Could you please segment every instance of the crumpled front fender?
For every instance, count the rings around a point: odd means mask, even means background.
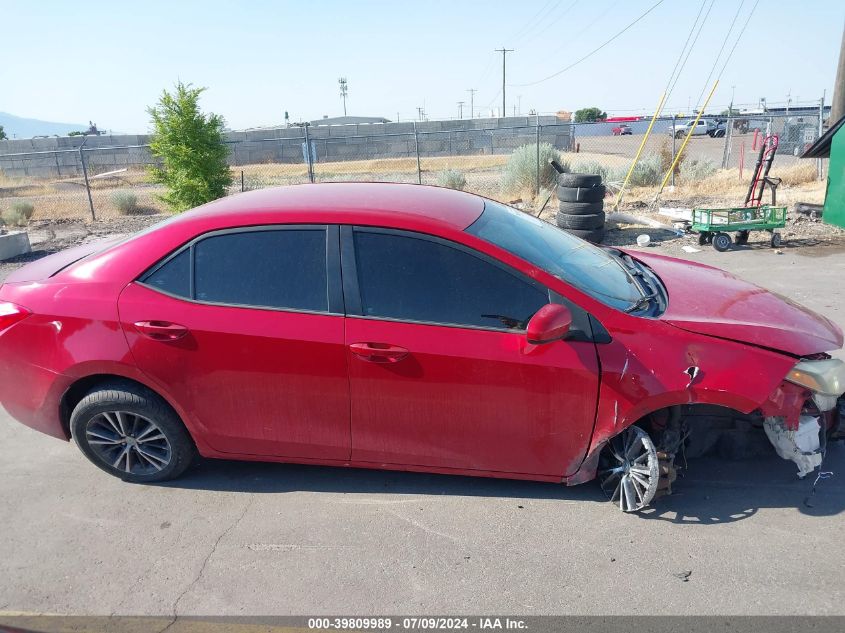
[[[601,449],[607,441],[648,414],[670,406],[692,404],[708,404],[722,406],[747,414],[758,409],[788,411],[788,417],[797,421],[800,408],[794,409],[797,394],[781,383],[796,362],[794,358],[768,350],[688,332],[667,325],[662,328],[634,331],[614,331],[612,342],[597,346],[602,372],[596,422],[586,458],[570,470],[566,483],[579,483],[593,478]]]

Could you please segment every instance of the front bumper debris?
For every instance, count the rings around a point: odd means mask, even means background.
[[[798,430],[788,429],[783,417],[767,417],[764,421],[764,429],[768,438],[781,458],[793,461],[798,467],[798,475],[801,479],[821,465],[823,457],[820,444],[820,425],[818,416],[806,415],[800,415]]]

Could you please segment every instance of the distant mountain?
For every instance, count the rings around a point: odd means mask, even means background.
[[[0,123],[3,127],[6,135],[9,139],[19,138],[29,138],[40,135],[65,135],[69,132],[78,130],[83,131],[88,129],[88,125],[51,122],[28,118],[20,117],[10,114],[4,112],[0,112]]]

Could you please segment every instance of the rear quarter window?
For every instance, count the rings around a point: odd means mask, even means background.
[[[165,261],[162,265],[145,276],[141,280],[144,284],[166,293],[190,299],[190,249],[186,249],[170,259]]]

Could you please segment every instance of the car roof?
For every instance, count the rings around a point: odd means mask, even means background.
[[[484,208],[484,199],[475,195],[446,188],[398,183],[319,183],[267,188],[225,197],[182,214],[174,223],[214,224],[219,227],[252,224],[256,221],[377,224],[385,226],[402,226],[410,223],[420,228],[447,227],[462,231],[478,219]]]

